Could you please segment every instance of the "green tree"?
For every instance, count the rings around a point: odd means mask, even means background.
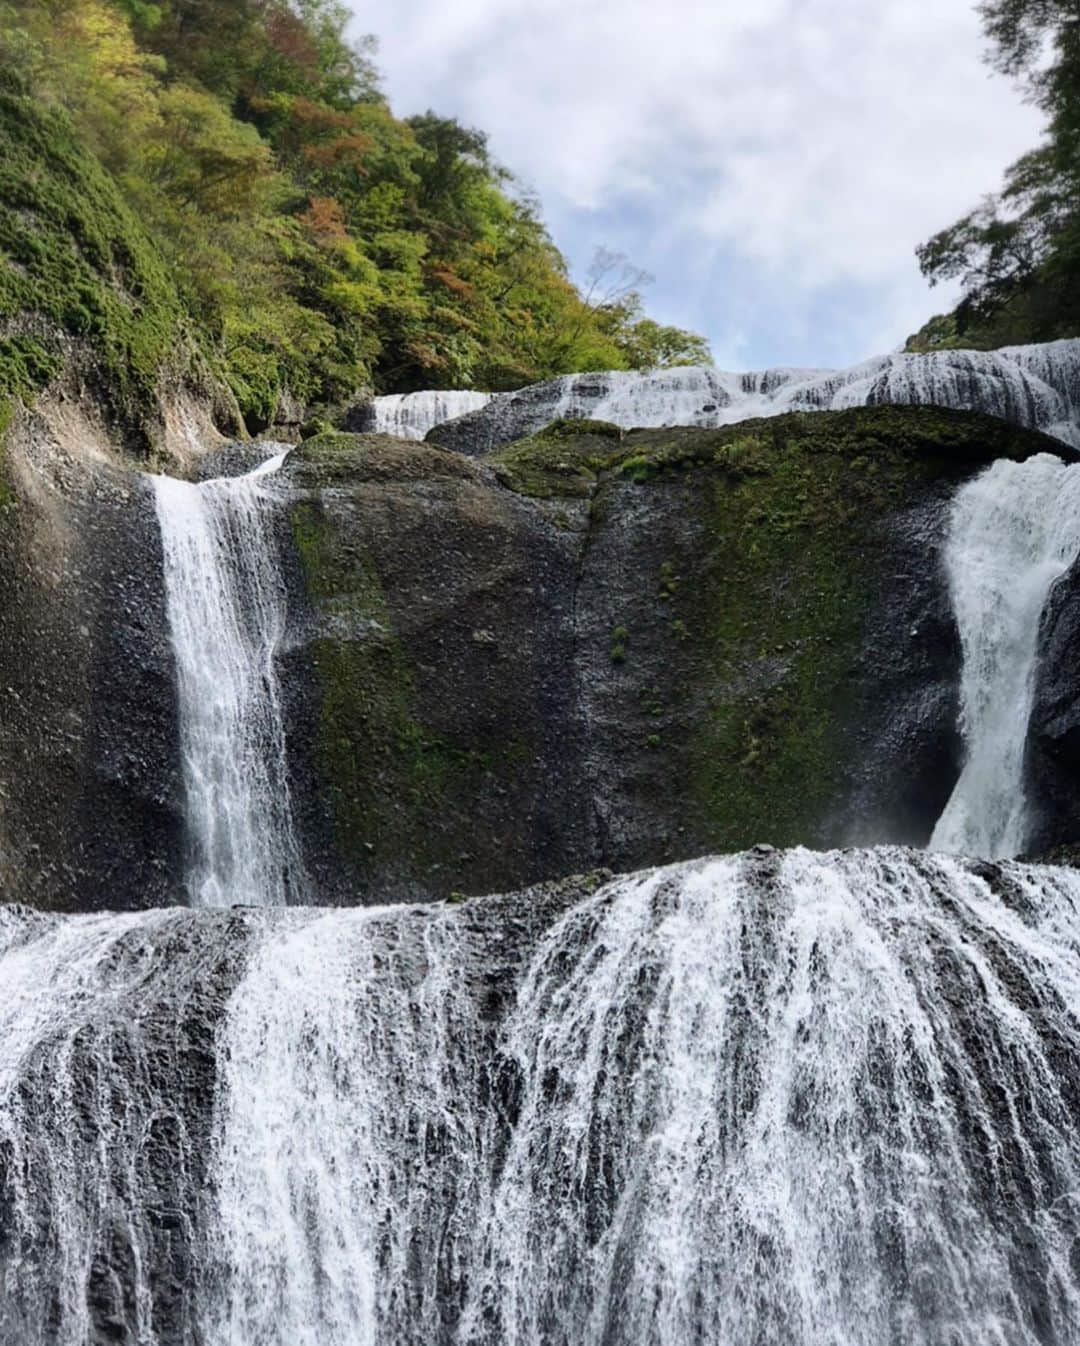
[[[965,293],[955,315],[956,337],[980,344],[1055,338],[1080,331],[1080,18],[1073,0],[989,0],[979,7],[991,46],[989,59],[998,71],[1019,81],[1028,97],[1048,115],[1046,140],[1010,167],[1002,193],[988,197],[967,215],[926,242],[917,251],[921,268],[932,283],[960,278]]]
[[[32,82],[38,98],[65,104],[80,134],[134,206],[169,268],[211,365],[228,381],[251,425],[263,425],[286,395],[330,404],[370,381],[381,391],[452,385],[508,389],[557,373],[603,368],[642,368],[708,356],[701,339],[646,319],[640,288],[648,278],[609,254],[584,294],[573,284],[535,201],[491,155],[484,133],[432,112],[405,120],[396,117],[380,90],[371,39],[348,40],[349,7],[337,0],[0,0],[0,56]]]

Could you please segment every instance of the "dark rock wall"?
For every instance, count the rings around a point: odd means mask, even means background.
[[[1043,619],[1026,764],[1026,782],[1033,815],[1034,828],[1029,850],[1036,855],[1060,844],[1080,842],[1080,562],[1075,563],[1054,587]]]
[[[563,424],[481,461],[380,436],[325,436],[304,444],[285,469],[297,562],[296,614],[287,681],[295,702],[291,743],[303,833],[325,896],[348,901],[482,892],[596,865],[623,869],[768,841],[777,845],[927,840],[958,774],[961,748],[956,723],[960,653],[940,558],[948,502],[957,484],[991,458],[1046,449],[1046,440],[976,416],[919,409],[884,408],[786,417],[716,430],[619,431],[592,423]]]
[[[483,460],[380,436],[324,435],[302,444],[278,479],[280,542],[291,589],[288,641],[281,655],[298,826],[319,901],[382,902],[504,890],[599,866],[623,869],[756,844],[925,843],[960,769],[956,714],[960,655],[939,555],[954,487],[991,458],[1045,450],[1043,437],[973,415],[902,407],[784,416],[717,430],[622,431],[599,423],[562,423]],[[180,757],[158,529],[146,481],[118,466],[49,456],[30,437],[8,460],[0,519],[0,886],[4,898],[66,909],[146,907],[180,899],[184,856]],[[1056,756],[1043,845],[1074,837],[1071,731],[1040,709],[1038,750]],[[1066,680],[1079,621],[1050,618],[1047,661]]]
[[[8,463],[6,501],[0,508],[0,897],[66,909],[139,908],[177,900],[182,863],[182,808],[174,684],[163,589],[160,541],[151,494],[142,477],[117,467],[79,463],[50,456],[43,446],[30,443]]]
[[[300,452],[286,471],[294,492],[290,521],[301,570],[297,585],[303,606],[285,680],[294,701],[289,748],[296,775],[294,792],[311,868],[325,896],[341,901],[401,899],[455,891],[480,892],[569,871],[580,856],[593,853],[582,753],[584,735],[574,688],[574,598],[581,529],[555,526],[540,511],[464,460],[421,446],[378,438],[356,441],[334,436]]]

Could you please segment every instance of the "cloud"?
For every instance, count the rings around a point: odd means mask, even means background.
[[[381,15],[361,10],[357,24],[376,27],[389,95],[399,113],[434,108],[487,130],[496,155],[540,194],[554,234],[580,274],[600,242],[623,249],[658,278],[648,298],[658,316],[706,330],[717,354],[741,364],[848,362],[898,341],[953,296],[929,293],[914,264],[913,247],[998,185],[1004,167],[1039,137],[1038,116],[980,62],[982,38],[969,0],[756,0],[753,6],[718,0],[534,0],[396,0]]]

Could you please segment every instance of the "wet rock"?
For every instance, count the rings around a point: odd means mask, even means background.
[[[330,900],[445,896],[530,882],[594,865],[629,868],[755,844],[925,843],[956,779],[961,751],[956,726],[960,652],[940,558],[949,501],[955,487],[990,457],[1041,451],[1047,440],[965,413],[884,407],[755,421],[719,430],[634,431],[566,421],[480,460],[384,436],[325,436],[302,445],[285,470],[295,568],[287,676],[295,798],[313,870]]]

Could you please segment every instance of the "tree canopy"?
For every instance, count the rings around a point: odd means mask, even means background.
[[[965,293],[956,311],[946,319],[934,319],[915,340],[916,345],[988,345],[1071,336],[1080,332],[1080,12],[1074,0],[988,0],[979,7],[989,44],[988,59],[997,71],[1020,82],[1027,98],[1047,113],[1046,139],[1009,168],[1002,192],[985,198],[971,212],[921,245],[917,254],[922,270],[932,283],[960,278]]]
[[[638,368],[709,360],[703,339],[645,317],[640,273],[616,295],[576,287],[533,199],[492,156],[483,133],[431,112],[404,120],[395,116],[380,87],[373,39],[348,40],[348,6],[327,0],[0,0],[0,62],[35,98],[66,110],[75,131],[116,182],[168,262],[194,327],[252,424],[268,421],[284,392],[311,402],[332,402],[369,383],[382,392],[431,387],[513,388],[554,374],[600,368]]]

